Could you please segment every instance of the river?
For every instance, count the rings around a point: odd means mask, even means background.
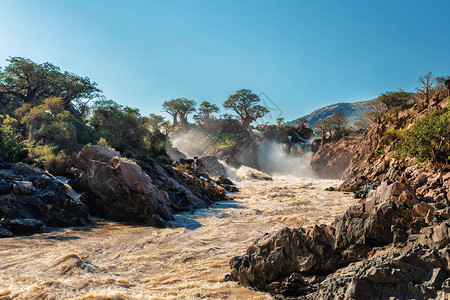
[[[325,191],[326,187],[339,185],[339,181],[333,180],[304,179],[289,177],[274,177],[274,181],[243,180],[236,183],[241,192],[231,195],[235,200],[220,202],[210,208],[178,214],[171,228],[160,229],[143,226],[133,226],[110,222],[100,222],[94,226],[59,229],[52,229],[48,232],[31,236],[0,239],[0,299],[194,299],[270,299],[270,295],[245,288],[234,282],[223,282],[224,276],[230,271],[228,262],[234,256],[243,254],[253,241],[267,232],[273,232],[285,226],[293,227],[308,226],[317,223],[327,223],[356,201],[350,195],[338,192]]]

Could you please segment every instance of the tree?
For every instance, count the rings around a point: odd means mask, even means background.
[[[281,118],[277,118],[276,121],[277,125],[280,126],[284,123],[284,118],[280,117]]]
[[[0,157],[9,161],[17,161],[20,157],[20,153],[22,149],[22,144],[18,141],[17,137],[17,132],[15,132],[15,128],[17,128],[18,122],[17,120],[13,118],[8,115],[4,116],[5,115],[0,115]]]
[[[151,133],[163,132],[165,127],[167,126],[168,120],[167,122],[163,116],[162,116],[151,113],[144,121],[148,127]]]
[[[171,99],[173,100],[164,101],[162,105],[164,111],[171,115],[173,119],[173,125],[177,125],[178,124],[179,106],[179,101],[176,99]]]
[[[396,107],[401,107],[403,108],[408,102],[411,98],[411,94],[407,92],[400,90],[396,91],[389,91],[380,95],[377,99],[377,101],[378,101],[385,105],[387,109],[390,109]]]
[[[170,114],[173,118],[173,125],[178,125],[182,128],[187,122],[187,118],[189,114],[196,111],[195,107],[197,103],[193,100],[191,100],[184,98],[179,98],[166,101],[162,105],[164,111]],[[178,120],[179,117],[179,122]]]
[[[98,140],[102,136],[110,146],[120,151],[125,151],[129,150],[134,152],[146,150],[145,140],[149,133],[138,109],[120,105],[111,100],[97,100],[93,107],[93,112],[90,123]]]
[[[252,122],[265,115],[270,111],[265,107],[257,104],[260,102],[260,98],[250,90],[246,89],[241,89],[234,94],[229,96],[229,98],[225,101],[223,105],[225,109],[230,109],[234,110],[241,119],[241,123],[246,130]]]
[[[180,124],[179,122],[180,127],[183,127],[187,122],[187,118],[189,114],[196,111],[195,105],[196,107],[196,102],[193,100],[189,100],[185,98],[179,98],[178,100],[180,101],[179,110]]]
[[[376,99],[371,101],[367,104],[370,110],[366,112],[363,113],[364,118],[366,119],[365,123],[370,123],[375,122],[379,123],[381,121],[381,117],[383,113],[387,110],[387,106],[378,98]]]
[[[220,111],[219,107],[216,105],[206,101],[203,101],[199,106],[198,110],[199,114],[194,115],[194,118],[197,122],[205,124],[213,118],[212,114],[217,113]]]
[[[45,98],[56,97],[60,97],[66,110],[82,113],[86,106],[82,104],[92,99],[97,96],[101,91],[95,82],[91,82],[88,77],[81,77],[72,73],[67,72],[61,72],[59,68],[48,62],[40,64],[35,63],[29,59],[18,57],[13,57],[7,60],[10,64],[0,73],[0,99],[8,99],[19,98],[22,102],[37,105]],[[77,107],[80,111],[76,110]]]
[[[344,113],[340,112],[333,114],[330,119],[331,124],[334,128],[336,138],[337,137],[342,137],[345,131],[347,123],[347,119]]]
[[[73,123],[73,117],[70,112],[65,109],[63,100],[59,97],[51,97],[45,99],[42,104],[33,107],[27,103],[16,111],[16,115],[19,119],[21,123],[26,125],[28,140],[33,143],[41,145],[51,145],[60,149],[72,149],[76,145],[77,139],[77,133],[75,125]]]
[[[419,86],[415,90],[422,96],[425,103],[428,104],[430,99],[431,91],[432,87],[435,82],[435,80],[431,72],[428,72],[426,75],[419,77],[419,83],[418,81]]]
[[[297,119],[295,123],[295,124],[298,128],[303,129],[305,126],[306,128],[306,125],[308,121],[305,117],[303,117],[298,119]]]
[[[222,114],[220,117],[220,119],[229,120],[237,120],[238,118],[238,117],[232,114],[224,113],[226,114]]]
[[[321,137],[321,145],[323,145],[326,137],[327,137],[327,134],[330,134],[332,129],[332,120],[330,119],[321,119],[317,121],[314,126],[317,130]]]
[[[450,97],[450,76],[438,76],[440,77],[436,77],[435,81],[436,81],[435,89],[439,92],[444,91],[444,97]]]
[[[154,114],[150,114],[147,118],[143,118],[143,122],[145,123],[151,134],[147,138],[150,143],[150,147],[157,149],[164,148],[165,146],[170,126],[170,122],[166,121],[164,117],[159,115]]]

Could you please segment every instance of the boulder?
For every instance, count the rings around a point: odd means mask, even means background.
[[[13,233],[18,234],[38,232],[44,226],[44,222],[42,220],[38,219],[25,218],[9,219],[1,218],[0,223],[4,228]]]
[[[199,159],[200,163],[200,166],[197,171],[202,173],[206,173],[209,176],[213,177],[224,176],[226,177],[227,175],[225,167],[220,163],[216,157],[212,156],[206,156]]]
[[[17,195],[23,194],[26,195],[31,195],[35,193],[36,191],[36,190],[33,185],[32,182],[28,181],[15,181],[13,185],[13,192]]]
[[[449,243],[450,239],[450,223],[447,219],[438,223],[433,205],[418,200],[411,186],[405,183],[384,181],[376,190],[371,191],[367,200],[351,207],[331,224],[306,228],[291,229],[287,228],[272,234],[267,234],[253,243],[244,255],[232,258],[230,262],[231,272],[228,278],[238,281],[244,285],[267,291],[281,298],[291,296],[299,297],[304,296],[308,299],[335,299],[335,295],[343,295],[343,299],[363,299],[414,298],[418,299],[435,298],[443,293],[450,273]]]
[[[356,148],[359,144],[363,134],[355,134],[353,135],[344,137],[336,141],[329,141],[320,146],[309,163],[316,174],[322,178],[330,178],[339,179],[350,164]]]
[[[0,215],[2,218],[0,222],[0,237],[7,237],[13,235],[28,234],[41,231],[50,226],[78,226],[88,224],[88,210],[85,204],[71,198],[65,185],[48,173],[43,171],[32,170],[27,168],[11,168],[9,169],[0,169]]]
[[[170,167],[149,159],[145,161],[132,160],[121,156],[116,152],[96,146],[83,148],[74,160],[74,170],[75,177],[72,182],[76,190],[83,192],[85,201],[93,215],[113,220],[147,224],[153,226],[162,227],[166,226],[168,221],[172,220],[175,212],[197,208],[204,207],[225,197],[215,186],[206,184],[212,181],[207,178],[194,177],[193,175],[179,173]]]

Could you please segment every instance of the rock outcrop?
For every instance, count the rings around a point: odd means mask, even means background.
[[[56,179],[48,173],[43,171],[32,170],[24,167],[14,167],[7,163],[0,163],[0,237],[7,237],[15,235],[28,234],[43,231],[48,226],[62,227],[67,226],[78,226],[88,224],[88,210],[85,204],[71,198],[64,184]]]
[[[310,162],[310,164],[313,170],[319,177],[324,178],[337,179],[341,177],[344,171],[348,168],[357,148],[362,140],[362,133],[353,133],[349,136],[347,136],[336,141],[328,141],[318,148]]]
[[[326,225],[293,229],[285,228],[273,234],[267,234],[249,247],[245,255],[236,257],[230,261],[231,273],[228,278],[239,282],[244,285],[267,291],[280,297],[294,296],[307,299],[335,299],[338,294],[342,299],[412,299],[448,297],[450,268],[450,236],[449,207],[436,199],[425,201],[420,195],[416,195],[413,187],[406,183],[384,181],[374,190],[369,193],[367,199],[350,208],[330,225]]]
[[[140,223],[161,227],[167,226],[167,221],[173,220],[173,213],[196,208],[206,207],[214,202],[225,198],[225,190],[207,177],[203,176],[196,177],[188,174],[183,174],[170,167],[149,159],[142,161],[132,160],[122,157],[116,152],[96,146],[83,149],[74,160],[73,179],[71,183],[76,190],[83,192],[83,200],[88,205],[91,215],[113,220]]]

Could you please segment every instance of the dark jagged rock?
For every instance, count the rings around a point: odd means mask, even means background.
[[[400,182],[389,183],[385,181],[375,190],[368,193],[368,198],[363,202],[350,208],[330,225],[315,226],[310,228],[285,229],[270,235],[266,234],[249,247],[245,255],[236,257],[230,261],[231,273],[229,278],[240,282],[241,284],[270,292],[280,298],[294,296],[303,299],[335,299],[335,295],[342,295],[342,299],[409,299],[414,298],[418,299],[442,297],[446,293],[444,284],[450,275],[450,223],[448,219],[448,207],[439,209],[436,204],[424,202],[419,199],[410,185]],[[438,216],[447,213],[447,218],[440,222]]]
[[[71,198],[67,192],[66,188],[63,183],[57,180],[47,172],[21,168],[12,169],[10,164],[8,169],[0,169],[0,237],[7,237],[16,234],[28,234],[41,231],[47,226],[75,226],[86,225],[88,222],[88,211],[86,205]]]
[[[74,160],[74,179],[72,183],[75,189],[83,192],[84,200],[89,207],[91,214],[112,220],[142,223],[160,227],[166,226],[168,221],[173,219],[173,213],[196,208],[206,207],[214,202],[225,198],[225,190],[206,177],[179,173],[170,167],[149,159],[145,161],[135,161],[122,157],[118,153],[96,146],[83,149]]]
[[[225,167],[220,163],[216,157],[212,156],[204,156],[206,157],[201,157],[199,160],[199,167],[197,171],[203,173],[205,173],[212,177],[225,176],[227,175]]]
[[[214,181],[220,185],[225,188],[226,191],[231,192],[239,192],[239,190],[232,181],[228,178],[224,176],[220,176]]]

